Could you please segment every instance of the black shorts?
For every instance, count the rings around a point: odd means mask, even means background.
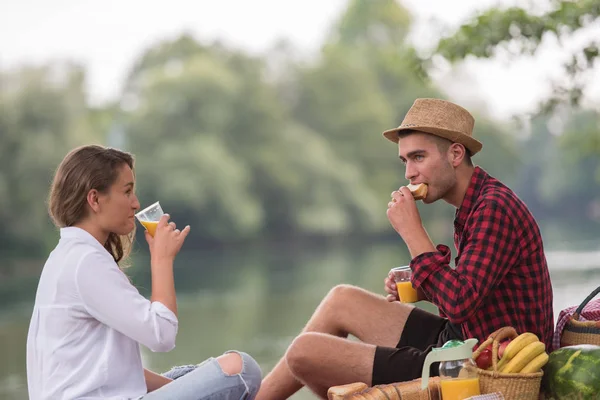
[[[419,308],[415,307],[409,315],[399,342],[395,348],[377,346],[375,354],[373,367],[372,384],[375,385],[406,381],[421,377],[425,359],[428,353],[435,347],[440,347],[449,340],[463,340],[459,327],[451,323],[446,319],[430,313]],[[431,364],[430,376],[439,376],[439,362]]]

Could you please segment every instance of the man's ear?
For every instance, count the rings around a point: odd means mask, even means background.
[[[96,189],[92,189],[88,192],[87,197],[87,202],[90,207],[94,212],[98,212],[100,207],[99,202],[99,193]]]
[[[448,150],[448,154],[449,162],[455,167],[461,164],[464,159],[466,154],[466,150],[463,144],[457,143],[452,143]]]

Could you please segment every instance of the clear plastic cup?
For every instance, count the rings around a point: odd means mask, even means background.
[[[409,266],[402,266],[400,267],[396,267],[391,269],[392,274],[394,281],[396,284],[399,300],[404,303],[413,303],[418,301],[418,297],[416,289],[412,285],[410,279],[411,279],[412,271]]]
[[[161,217],[164,213],[158,201],[140,211],[136,215],[136,217],[139,221],[149,233],[153,237],[156,231],[157,225]]]

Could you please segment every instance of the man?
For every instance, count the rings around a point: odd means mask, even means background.
[[[430,350],[452,339],[476,338],[482,341],[492,332],[504,326],[512,326],[519,332],[533,332],[546,344],[550,345],[553,328],[552,290],[539,228],[526,206],[511,190],[471,162],[471,157],[481,150],[482,144],[471,136],[475,121],[470,113],[458,105],[438,99],[417,99],[398,128],[383,132],[386,138],[398,144],[400,158],[405,165],[405,177],[413,184],[426,183],[429,188],[423,203],[429,204],[441,199],[456,207],[454,226],[454,240],[457,253],[454,269],[450,265],[451,251],[446,245],[434,246],[423,226],[415,201],[406,186],[393,192],[387,211],[388,220],[407,245],[411,255],[412,283],[419,293],[420,299],[428,299],[440,309],[440,317],[400,302],[390,276],[385,279],[386,298],[349,285],[338,285],[325,297],[300,335],[292,343],[284,357],[264,380],[257,399],[262,400],[286,399],[304,385],[324,399],[329,386],[358,382],[374,385],[408,380],[420,377],[424,358]],[[346,340],[349,333],[361,341]],[[437,364],[430,373],[437,374]]]

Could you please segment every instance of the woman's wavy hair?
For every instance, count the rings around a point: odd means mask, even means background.
[[[57,168],[51,187],[48,199],[48,212],[55,225],[60,228],[73,226],[83,220],[87,215],[87,195],[90,190],[94,189],[101,193],[107,193],[111,186],[117,179],[120,168],[127,164],[134,171],[134,158],[132,154],[112,148],[95,145],[86,145],[74,149],[68,153]],[[129,235],[118,235],[114,233],[110,233],[104,247],[113,257],[116,263],[120,263],[125,261],[130,253],[135,233],[135,228]]]

